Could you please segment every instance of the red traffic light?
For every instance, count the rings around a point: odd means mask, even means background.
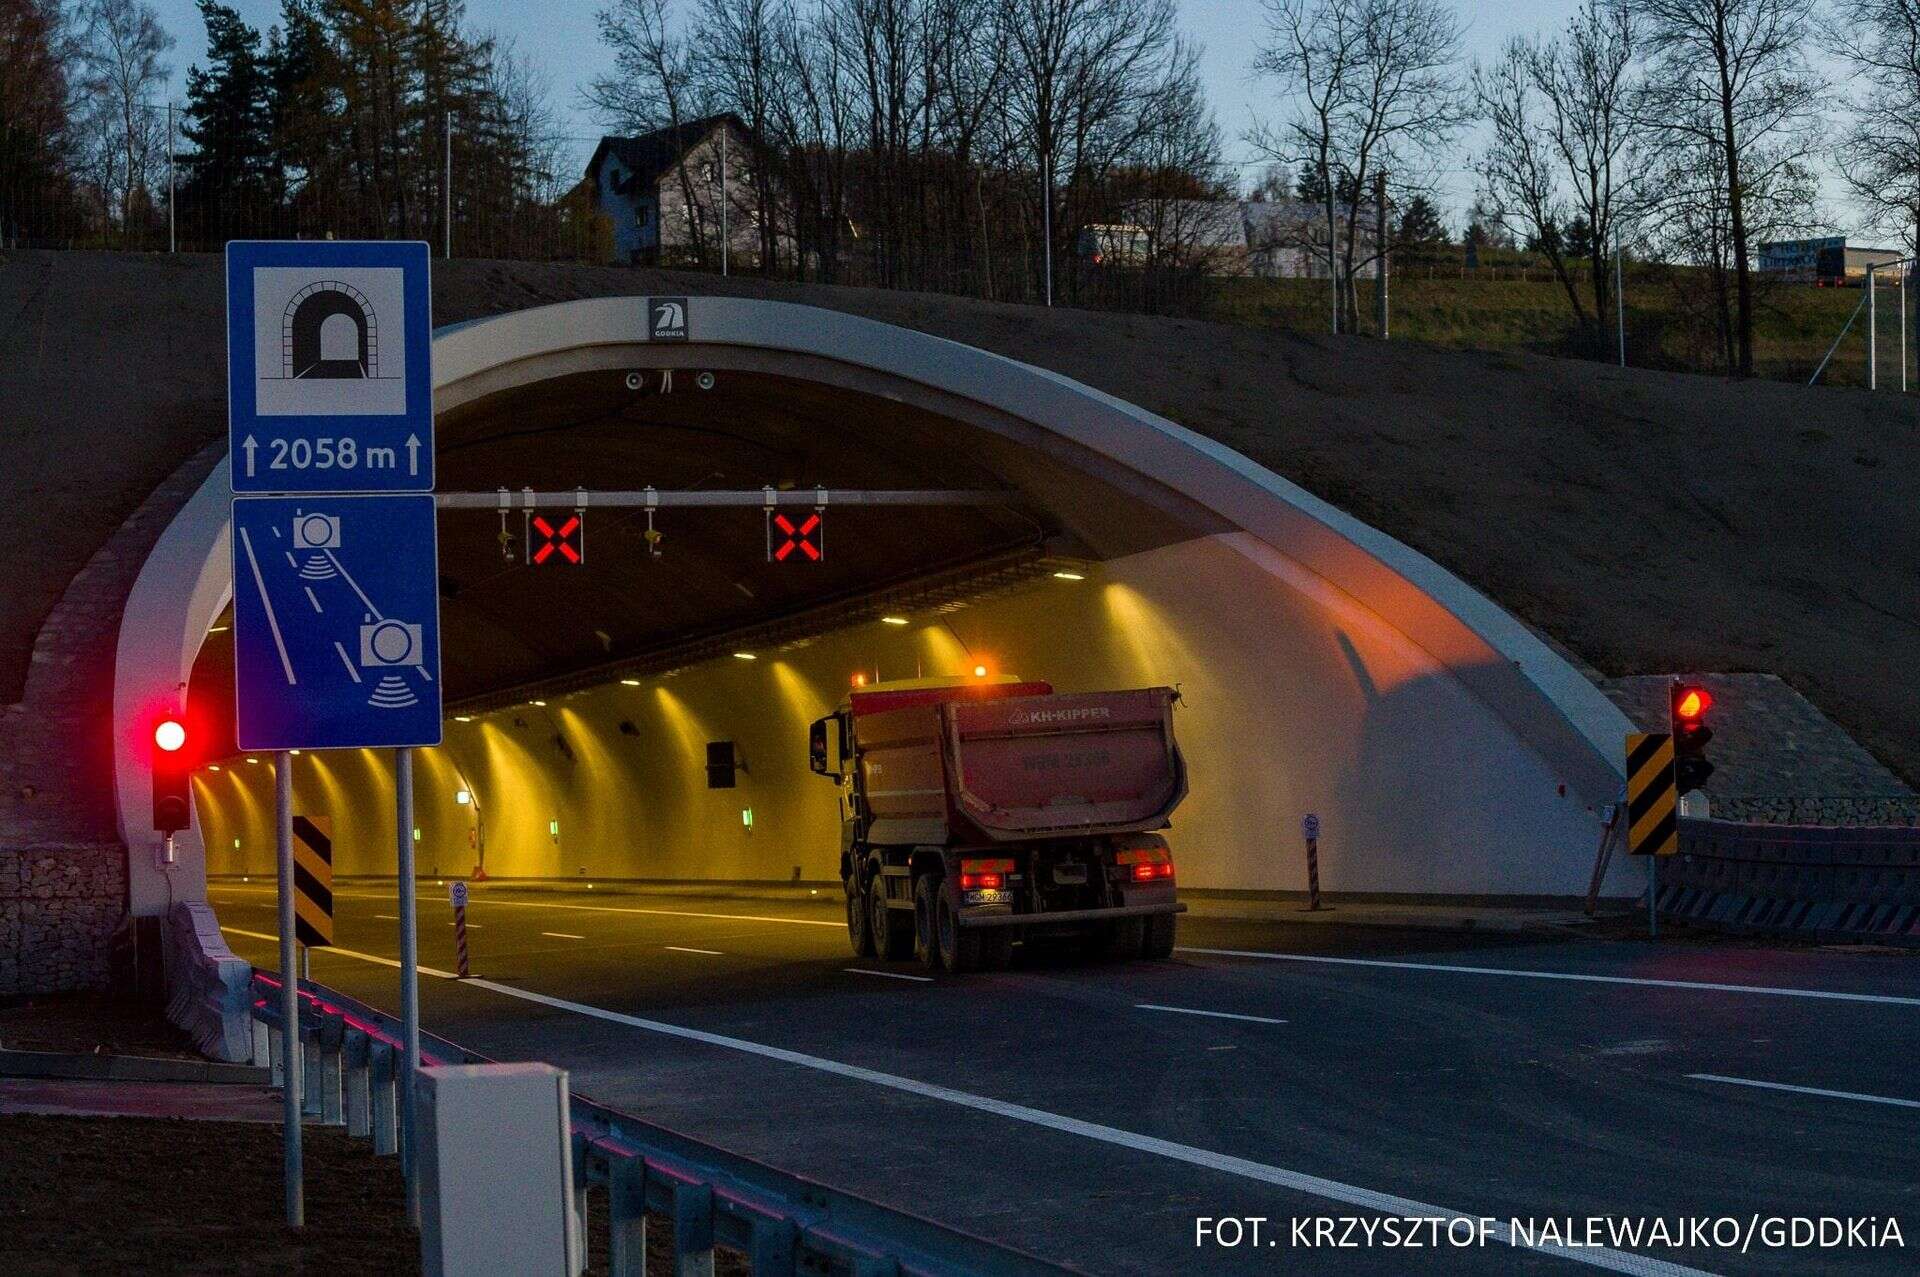
[[[175,718],[165,718],[155,725],[153,736],[156,747],[165,753],[176,753],[186,745],[187,735],[184,725]]]
[[[1703,688],[1695,687],[1684,687],[1677,690],[1674,706],[1674,715],[1681,720],[1690,721],[1700,719],[1712,703],[1711,695]]]

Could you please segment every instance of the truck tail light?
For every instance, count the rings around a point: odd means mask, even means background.
[[[1159,880],[1171,880],[1174,876],[1174,866],[1169,858],[1157,861],[1133,863],[1131,871],[1132,880],[1136,882],[1143,882]]]
[[[1133,865],[1167,863],[1171,863],[1171,854],[1164,842],[1156,838],[1151,843],[1143,842],[1132,845],[1121,844],[1114,853],[1114,863],[1121,865]]]
[[[1014,861],[1010,858],[963,858],[960,863],[960,885],[963,890],[997,890],[1005,887],[1006,877],[1014,868]]]

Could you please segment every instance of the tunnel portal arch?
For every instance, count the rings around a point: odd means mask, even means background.
[[[1222,778],[1190,799],[1223,812],[1243,803],[1262,820],[1221,820],[1236,845],[1212,850],[1201,886],[1273,887],[1290,878],[1299,814],[1311,809],[1342,835],[1355,872],[1332,889],[1435,894],[1569,896],[1585,889],[1602,810],[1618,796],[1624,716],[1582,675],[1512,616],[1430,560],[1213,440],[1066,377],[942,338],[830,310],[750,298],[687,298],[687,339],[652,341],[653,298],[620,296],[563,303],[450,326],[435,333],[435,408],[442,416],[491,395],[587,371],[677,367],[761,370],[898,399],[1112,475],[1158,499],[1203,509],[1219,530],[1127,567],[1110,613],[1132,609],[1123,640],[1157,674],[1172,657],[1209,667],[1213,740],[1192,743]],[[220,466],[162,536],[130,597],[121,633],[115,691],[116,720],[123,728],[158,689],[183,685],[206,631],[231,596],[227,543],[228,471]],[[168,891],[204,892],[204,855],[190,867],[194,882],[157,883],[141,819],[151,792],[136,741],[123,729],[115,744],[122,830],[134,855],[135,912]],[[1633,888],[1622,865],[1609,885]],[[1186,824],[1205,827],[1205,805]]]
[[[378,326],[374,309],[367,296],[343,281],[317,281],[302,289],[289,300],[282,321],[282,376],[289,379],[375,378],[379,375]],[[345,353],[338,348],[341,323],[351,325],[351,344]]]

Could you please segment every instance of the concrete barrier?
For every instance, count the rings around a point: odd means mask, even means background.
[[[1920,827],[1848,827],[1754,824],[1717,820],[1681,820],[1681,853],[1662,865],[1658,906],[1663,915],[1714,929],[1737,932],[1798,935],[1821,941],[1872,942],[1920,947]]]
[[[167,916],[164,945],[169,1020],[190,1035],[197,1048],[214,1060],[233,1062],[249,1061],[253,1055],[251,1003],[252,965],[234,956],[225,944],[213,909],[204,902],[176,902]]]

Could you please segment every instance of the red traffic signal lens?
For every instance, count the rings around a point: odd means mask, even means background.
[[[1680,691],[1674,705],[1674,711],[1677,718],[1687,721],[1698,720],[1713,703],[1710,694],[1702,688],[1688,687]]]
[[[177,752],[184,747],[187,737],[186,728],[177,720],[169,718],[163,720],[156,725],[154,731],[154,742],[157,748],[167,753]]]

